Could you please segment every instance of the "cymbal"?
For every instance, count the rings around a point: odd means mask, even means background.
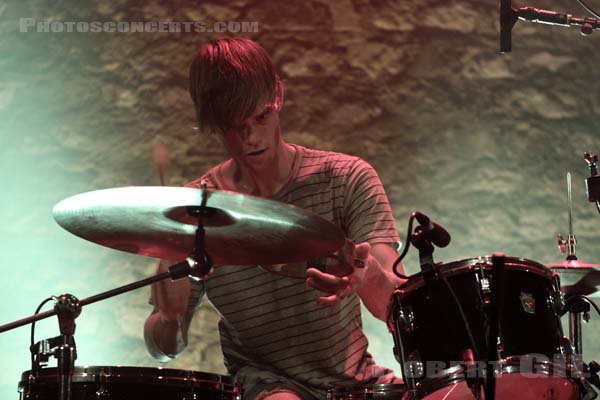
[[[592,264],[577,260],[566,260],[561,262],[545,265],[560,276],[561,289],[566,296],[578,294],[587,295],[593,297],[600,297],[600,264]]]
[[[204,218],[206,251],[217,265],[238,265],[275,264],[306,261],[332,254],[341,248],[345,239],[341,229],[318,215],[294,206],[244,194],[222,191],[211,191],[181,187],[125,187],[94,191],[75,195],[59,202],[53,209],[53,216],[59,225],[76,236],[107,247],[135,254],[169,260],[184,260],[193,250],[195,241],[197,218],[190,215],[189,211],[197,210],[204,200],[207,214]]]

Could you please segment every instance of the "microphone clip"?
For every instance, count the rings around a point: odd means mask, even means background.
[[[418,249],[419,253],[420,268],[425,282],[428,285],[433,282],[439,280],[433,257],[434,247],[428,233],[422,226],[417,226],[410,237],[411,244]]]

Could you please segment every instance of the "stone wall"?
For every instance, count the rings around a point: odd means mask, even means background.
[[[169,186],[183,185],[226,156],[218,144],[195,133],[194,113],[187,91],[187,69],[197,47],[206,40],[235,33],[164,32],[146,33],[58,33],[20,32],[22,18],[59,21],[203,21],[210,27],[215,20],[257,22],[257,31],[242,34],[261,43],[269,51],[285,83],[285,103],[281,115],[283,133],[289,142],[358,155],[372,163],[380,174],[392,204],[398,229],[404,239],[408,214],[415,208],[427,213],[451,231],[452,245],[436,252],[436,260],[448,262],[499,251],[549,264],[563,258],[555,247],[555,234],[567,233],[566,172],[572,171],[575,223],[581,260],[600,263],[600,216],[586,199],[584,181],[588,174],[581,155],[587,150],[600,152],[599,127],[600,95],[596,88],[599,36],[582,37],[576,30],[518,22],[513,31],[513,53],[501,55],[498,50],[498,2],[475,0],[377,1],[373,0],[251,1],[70,1],[13,0],[0,6],[1,29],[0,42],[0,149],[2,169],[6,174],[2,204],[3,272],[18,258],[21,266],[3,296],[26,299],[1,310],[6,321],[28,314],[47,295],[65,290],[87,295],[151,275],[154,261],[123,255],[72,238],[54,225],[48,211],[62,198],[85,191],[125,185],[158,185],[158,175],[149,162],[152,144],[162,142],[171,150],[172,164],[167,177]],[[79,322],[82,362],[156,366],[144,350],[141,325],[150,308],[146,303],[147,290],[87,310],[88,319]],[[189,351],[168,367],[224,373],[212,309],[205,303],[196,318]],[[14,363],[1,371],[2,387],[15,384],[19,373],[27,367],[26,329],[0,339]],[[394,367],[387,327],[368,318],[367,327],[376,358]],[[600,357],[597,314],[585,328],[585,360]],[[530,5],[584,16],[575,4],[534,0],[514,6]],[[418,271],[418,256],[411,250],[405,263],[410,274]],[[108,342],[117,353],[110,358],[103,353]],[[41,274],[37,261],[41,255],[48,265]],[[22,342],[18,350],[9,343]]]

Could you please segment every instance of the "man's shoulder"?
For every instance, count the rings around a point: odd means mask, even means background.
[[[185,187],[196,188],[200,188],[204,181],[206,184],[206,189],[218,189],[220,185],[219,184],[218,172],[224,162],[211,168],[198,178],[193,180],[189,182],[184,185]]]
[[[319,150],[301,146],[296,146],[299,148],[302,159],[301,164],[304,167],[311,166],[315,168],[329,170],[342,170],[347,168],[351,168],[355,165],[366,162],[359,157],[343,153],[325,150]]]

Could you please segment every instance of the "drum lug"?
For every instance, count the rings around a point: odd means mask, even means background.
[[[574,354],[574,349],[570,341],[567,337],[563,336],[562,335],[559,339],[559,349],[557,349],[560,355],[570,355]]]
[[[475,274],[477,280],[481,291],[482,300],[483,304],[488,305],[490,304],[490,298],[491,288],[489,279],[486,276],[484,272],[485,271],[486,263],[482,262],[475,263],[475,268],[477,269],[478,273]]]
[[[415,327],[414,314],[411,308],[407,307],[400,307],[398,311],[397,317],[400,323],[401,330],[408,334],[413,332]]]
[[[546,301],[547,307],[555,313],[555,315],[560,316],[565,306],[564,296],[562,292],[555,290],[551,291],[547,289],[546,292]]]
[[[500,338],[500,336],[499,335],[496,346],[498,354],[500,359],[502,359],[506,358],[506,354],[504,352],[504,347],[503,343]]]
[[[110,393],[104,386],[104,384],[102,384],[100,388],[95,392],[95,400],[110,400]]]

